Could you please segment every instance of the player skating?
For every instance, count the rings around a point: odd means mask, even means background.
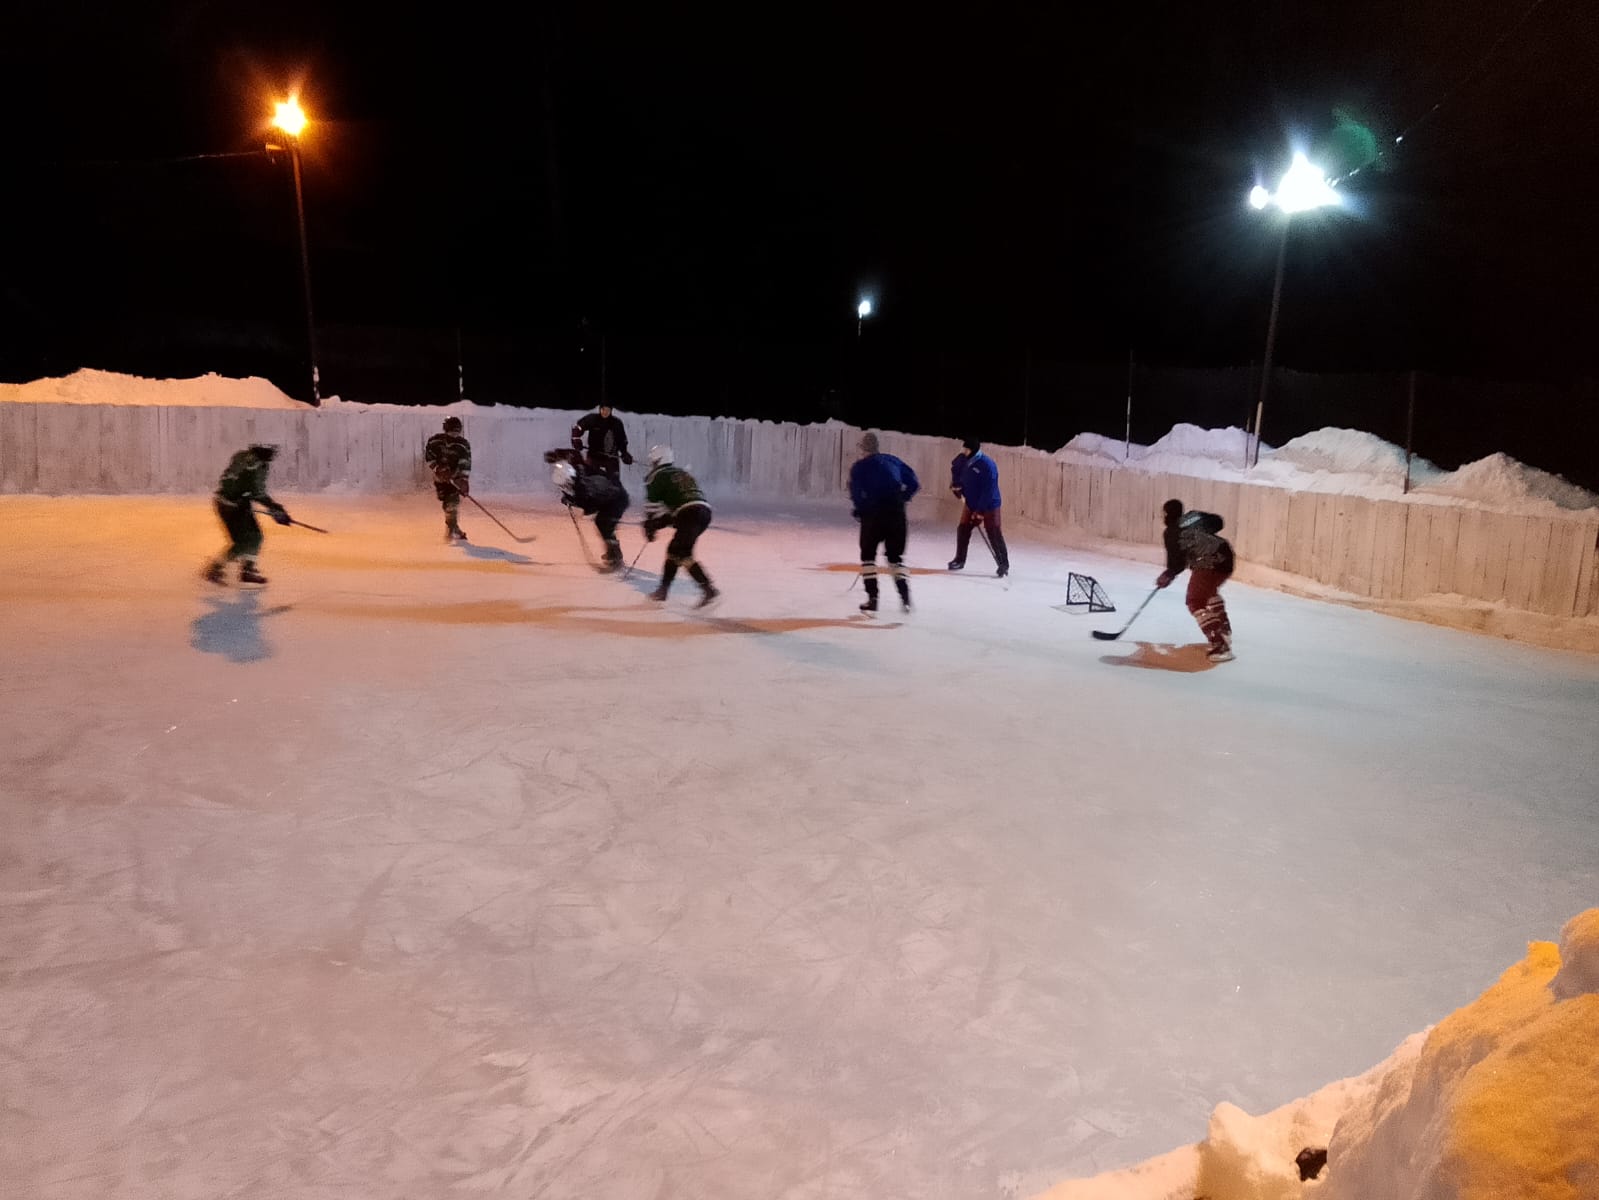
[[[443,422],[442,431],[431,436],[425,446],[424,457],[433,474],[436,495],[443,509],[446,527],[446,542],[465,541],[466,537],[457,520],[462,496],[470,495],[471,445],[462,433],[462,421],[452,415]]]
[[[1156,581],[1159,588],[1167,587],[1186,568],[1191,573],[1185,602],[1211,647],[1206,655],[1213,662],[1231,661],[1235,657],[1231,647],[1231,625],[1219,589],[1234,570],[1234,552],[1227,539],[1219,537],[1224,521],[1219,515],[1197,511],[1184,512],[1181,501],[1172,498],[1163,505],[1167,566]]]
[[[907,538],[906,506],[919,490],[919,481],[910,467],[893,455],[880,453],[878,435],[867,431],[859,441],[862,456],[851,466],[849,490],[855,516],[861,521],[859,541],[862,577],[867,599],[860,607],[863,612],[876,612],[879,600],[879,586],[876,574],[876,557],[880,544],[889,564],[904,612],[911,609],[911,601],[907,574],[903,559]]]
[[[659,585],[649,598],[664,603],[676,573],[681,565],[700,586],[703,592],[697,607],[709,606],[720,594],[693,555],[696,540],[711,524],[712,512],[692,474],[674,464],[670,447],[656,446],[648,452],[649,471],[646,477],[646,515],[644,526],[646,539],[652,541],[660,529],[670,526],[676,530],[667,548]]]
[[[267,476],[276,452],[275,445],[255,444],[233,455],[220,479],[214,498],[215,509],[230,538],[230,545],[204,568],[203,578],[218,585],[225,583],[225,564],[236,559],[240,561],[239,582],[249,584],[265,584],[268,580],[258,572],[256,559],[264,542],[253,505],[260,502],[279,525],[288,525],[292,520],[286,510],[267,493]]]
[[[967,439],[951,464],[951,492],[964,503],[957,531],[956,556],[947,564],[950,571],[964,570],[973,526],[980,526],[984,529],[996,563],[997,575],[1002,578],[1009,574],[1008,550],[1001,527],[1001,500],[997,465],[992,458],[981,451],[981,443],[976,439]]]
[[[563,504],[593,516],[604,546],[603,570],[608,572],[618,570],[624,562],[615,529],[629,506],[630,498],[624,487],[602,470],[596,469],[578,452],[558,449],[545,452],[545,461],[553,465],[552,478],[561,492]]]

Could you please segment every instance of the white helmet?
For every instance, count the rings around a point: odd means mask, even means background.
[[[649,450],[647,458],[651,467],[655,468],[675,462],[671,447],[656,445]]]
[[[569,493],[574,489],[577,477],[575,467],[569,462],[562,459],[553,463],[552,474],[552,480],[562,492]]]

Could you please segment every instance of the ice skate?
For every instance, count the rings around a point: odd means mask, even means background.
[[[947,569],[951,571],[959,571],[964,569],[965,561],[958,559],[953,559],[947,565]]]
[[[264,584],[268,582],[267,578],[259,573],[254,564],[246,563],[241,566],[238,577],[241,584]]]
[[[225,576],[222,564],[213,561],[207,565],[202,572],[203,581],[218,585],[225,585]]]
[[[711,605],[719,598],[721,594],[718,589],[711,585],[706,585],[703,590],[702,595],[696,605],[696,608],[703,609]]]
[[[861,612],[869,614],[874,613],[878,610],[878,596],[868,596],[864,602],[859,606]]]
[[[649,599],[658,603],[664,603],[668,597],[668,589],[662,585],[648,595]]]

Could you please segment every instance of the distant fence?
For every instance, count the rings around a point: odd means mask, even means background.
[[[1375,600],[1412,600],[1444,593],[1560,618],[1599,615],[1599,518],[1589,515],[1527,517],[1422,501],[1380,500],[1063,463],[1035,451],[995,448],[1008,516],[1110,540],[1158,546],[1161,502],[1174,496],[1224,517],[1239,558]],[[420,458],[421,445],[441,424],[437,408],[268,409],[67,405],[0,403],[0,493],[144,493],[208,491],[232,452],[256,440],[281,446],[272,477],[284,492],[336,489],[384,493],[422,489],[431,479]],[[860,431],[837,423],[805,426],[730,419],[630,415],[626,420],[636,456],[663,442],[710,487],[754,497],[840,499]],[[485,492],[538,489],[547,483],[543,451],[566,444],[574,412],[485,410],[466,417],[474,451],[473,481]],[[946,487],[952,440],[890,433],[885,447],[908,462],[923,480],[928,508],[951,520],[955,511]]]

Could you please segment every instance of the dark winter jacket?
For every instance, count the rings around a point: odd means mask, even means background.
[[[709,511],[710,507],[694,477],[681,467],[668,463],[654,468],[646,477],[646,518],[644,524],[647,529],[660,529],[672,524],[680,511],[689,507],[701,507]]]
[[[572,426],[572,443],[575,449],[582,449],[583,436],[587,434],[588,444],[587,448],[590,459],[597,461],[621,459],[626,462],[631,462],[626,432],[622,421],[613,414],[607,417],[595,412],[584,416]]]
[[[1178,541],[1187,568],[1216,571],[1229,577],[1234,568],[1234,554],[1230,543],[1219,535],[1224,523],[1219,515],[1191,510],[1183,515],[1178,524]]]
[[[919,490],[920,484],[912,469],[897,457],[883,452],[862,457],[852,465],[849,480],[849,492],[855,516],[863,516],[903,509]]]
[[[424,459],[433,472],[435,484],[450,486],[452,480],[459,478],[468,479],[471,471],[471,449],[469,441],[463,435],[446,431],[433,434],[425,444]]]
[[[999,509],[1001,505],[997,466],[993,459],[981,451],[968,455],[957,455],[951,464],[951,485],[959,491],[968,509],[974,512],[987,512]]]
[[[579,467],[569,495],[571,503],[586,515],[602,513],[614,519],[620,519],[629,506],[630,498],[624,487],[604,473],[587,471]]]
[[[1166,575],[1174,577],[1187,568],[1187,560],[1180,543],[1179,519],[1166,524],[1163,535],[1166,558]]]
[[[270,508],[279,507],[266,491],[266,484],[270,463],[257,457],[253,450],[245,449],[232,456],[219,482],[215,495],[218,502],[233,507],[247,507],[256,500]]]

